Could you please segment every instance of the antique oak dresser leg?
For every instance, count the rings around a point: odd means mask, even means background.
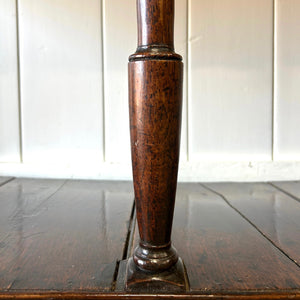
[[[153,287],[159,289],[186,290],[188,285],[183,264],[171,242],[171,232],[177,181],[180,141],[182,98],[183,64],[181,56],[174,52],[174,0],[137,0],[138,30],[138,47],[135,54],[131,55],[129,59],[129,96],[131,147],[135,196],[138,226],[140,235],[140,242],[133,255],[127,264],[126,285],[127,290],[139,290]]]

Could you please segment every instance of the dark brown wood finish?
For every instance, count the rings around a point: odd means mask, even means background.
[[[189,183],[179,183],[177,193],[172,239],[175,246],[178,250],[185,263],[190,283],[191,293],[200,293],[232,295],[236,291],[242,293],[248,293],[253,295],[274,292],[280,290],[289,290],[299,296],[300,290],[300,268],[288,258],[233,209],[219,196],[197,184]],[[135,232],[134,244],[138,244],[138,234]]]
[[[129,96],[130,118],[131,148],[135,196],[138,224],[141,240],[133,255],[134,262],[142,269],[150,271],[161,271],[169,268],[176,264],[178,257],[176,250],[171,245],[170,240],[177,180],[179,153],[181,120],[183,67],[180,56],[174,53],[173,33],[174,29],[174,0],[137,0],[138,22],[138,47],[136,53],[130,56],[129,69]]]
[[[300,266],[300,203],[279,190],[267,184],[259,183],[215,183],[213,184],[204,184],[213,190],[223,195],[230,204],[232,205],[247,218],[280,249]]]
[[[86,181],[69,181],[65,183],[59,180],[29,180],[24,179],[11,182],[0,188],[0,291],[38,290],[67,292],[82,291],[111,291],[117,261],[123,258],[124,249],[133,200],[133,191],[130,183],[109,183]]]
[[[46,210],[48,201],[55,192],[64,184],[64,180],[38,180],[24,179],[20,180],[16,179],[0,187],[0,193],[0,291],[9,289],[15,281],[20,268],[21,256],[26,250],[28,243],[37,236],[38,237],[39,230],[35,223],[31,224],[32,217]]]
[[[274,246],[250,224],[235,211],[219,196],[195,184],[180,184],[178,188],[178,194],[174,219],[173,241],[185,262],[190,280],[191,290],[200,290],[214,292],[241,290],[248,291],[287,289],[300,289],[300,269]]]
[[[96,299],[105,299],[109,300],[118,299],[150,300],[165,299],[178,299],[182,300],[186,299],[219,300],[266,300],[271,299],[275,300],[300,299],[300,294],[296,291],[278,291],[274,292],[266,291],[244,294],[241,290],[235,293],[221,294],[211,294],[207,293],[197,294],[159,294],[131,293],[96,293],[92,292],[88,293],[84,292],[43,292],[43,293],[31,291],[25,291],[22,293],[6,293],[0,294],[0,299],[48,299],[73,299],[87,299],[91,300]]]
[[[0,299],[183,299],[300,299],[300,268],[278,249],[221,197],[197,184],[178,184],[172,240],[179,251],[186,264],[191,286],[190,292],[174,292],[173,286],[160,286],[161,292],[153,291],[145,294],[138,289],[133,292],[126,291],[125,286],[121,289],[114,291],[116,275],[125,274],[126,261],[117,262],[130,256],[132,252],[126,256],[127,249],[132,249],[130,241],[133,237],[128,235],[131,229],[134,238],[133,244],[137,245],[139,237],[137,227],[129,226],[133,196],[131,183],[86,181],[39,180],[26,179],[16,179],[0,187]],[[292,232],[293,224],[289,223]],[[265,210],[263,205],[262,214]]]
[[[137,3],[138,29],[138,46],[147,48],[155,46],[160,48],[163,47],[169,48],[170,50],[174,50],[174,44],[173,40],[174,32],[174,0],[138,0]]]

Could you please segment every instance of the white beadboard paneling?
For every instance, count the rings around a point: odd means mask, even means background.
[[[273,32],[273,0],[189,0],[189,53],[189,150],[191,161],[204,160],[231,160],[235,161],[252,160],[270,160],[272,155],[272,48]]]
[[[107,162],[130,162],[130,156],[129,119],[128,104],[128,81],[127,68],[128,56],[135,52],[137,44],[137,33],[136,0],[104,0],[104,65],[105,87],[105,158]],[[186,18],[187,0],[177,0],[176,5],[175,32],[175,47],[178,53],[186,57]],[[181,156],[182,159],[186,159],[186,101],[184,96],[183,113],[182,139]]]
[[[104,35],[103,39],[104,45],[104,79],[105,101],[105,160],[108,162],[121,162],[130,161],[129,115],[128,104],[128,83],[127,64],[129,55],[134,53],[137,43],[136,17],[135,0],[104,0],[104,11],[103,15],[104,21]]]
[[[180,163],[179,181],[191,182],[205,182],[234,181],[238,182],[277,181],[300,180],[300,162],[286,161],[274,161],[238,162],[220,162],[207,160],[199,162],[184,162]],[[132,180],[130,164],[119,164],[105,163],[80,165],[74,164],[68,167],[61,164],[55,165],[46,161],[44,163],[36,164],[16,164],[0,163],[0,176],[36,177],[49,178],[93,179],[102,180]]]
[[[0,3],[0,162],[20,162],[20,156],[19,119],[18,92],[18,74],[17,51],[17,41],[16,18],[16,2],[12,0],[1,0]]]
[[[300,160],[300,140],[299,136],[300,120],[300,0],[276,0],[276,4],[275,9],[276,13],[275,26],[275,100],[274,139],[274,159],[279,160]]]
[[[68,164],[73,163],[89,163],[101,161],[103,157],[102,78],[101,30],[101,2],[97,0],[20,0],[19,10],[20,14],[20,51],[22,114],[24,139],[23,150],[24,162],[35,163],[44,161]]]

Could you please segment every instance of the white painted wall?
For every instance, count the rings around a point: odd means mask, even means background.
[[[275,36],[275,99],[274,112],[274,159],[287,161],[294,160],[300,160],[300,138],[299,134],[300,122],[300,29],[300,0],[277,0],[275,8],[276,19]]]
[[[50,163],[69,164],[80,163],[91,164],[102,161],[103,156],[102,69],[101,24],[101,6],[99,1],[91,0],[20,0],[19,4],[20,48],[21,105],[23,146],[23,163]]]
[[[273,59],[272,55],[273,25],[273,0],[196,0],[190,2],[189,54],[189,104],[190,160],[193,161],[218,159],[236,161],[250,160],[259,161],[269,161],[272,157],[272,71]]]
[[[16,5],[15,1],[7,0],[0,0],[0,163],[20,162],[19,115],[18,79],[18,55],[16,33],[17,24],[16,23]]]
[[[127,82],[127,58],[136,48],[136,23],[135,0],[0,0],[0,175],[109,179],[131,179]],[[187,181],[224,181],[293,180],[300,179],[300,140],[298,136],[300,105],[300,0],[176,0],[175,45],[177,52],[183,55],[185,66],[184,97],[181,154],[179,179]]]

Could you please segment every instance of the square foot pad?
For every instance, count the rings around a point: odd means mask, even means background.
[[[131,257],[127,260],[125,260],[120,263],[119,274],[116,286],[116,290],[121,291],[121,290],[134,293],[136,292],[141,293],[180,293],[189,291],[189,283],[187,274],[186,269],[183,262],[181,258],[179,258],[177,263],[172,267],[168,270],[157,273],[144,271],[138,268]]]

